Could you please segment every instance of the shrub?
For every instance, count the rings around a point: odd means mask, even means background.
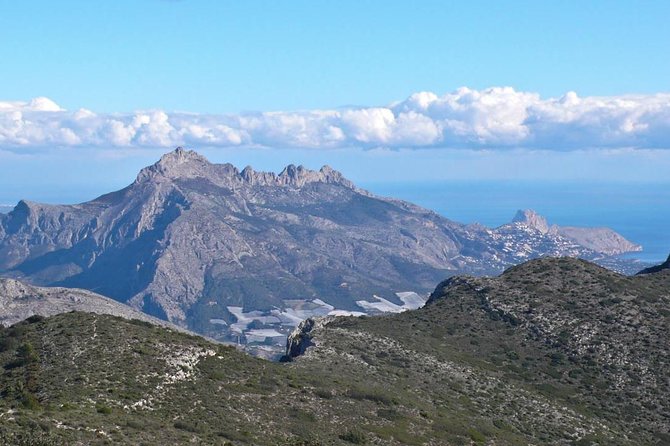
[[[96,409],[97,413],[108,415],[112,413],[112,411],[111,407],[104,405],[99,404],[99,405],[96,406]]]
[[[17,350],[18,362],[21,365],[26,365],[35,362],[39,360],[37,353],[32,345],[28,341],[27,343],[21,344]]]
[[[192,423],[183,420],[179,420],[174,422],[174,427],[178,429],[194,433],[199,431],[196,425]]]
[[[474,429],[469,429],[468,431],[468,435],[469,435],[472,441],[478,444],[484,443],[486,440],[486,436],[480,432]]]
[[[17,348],[16,353],[17,359],[5,365],[4,368],[8,370],[20,367],[23,367],[33,363],[38,362],[39,358],[33,346],[29,343],[23,343]]]
[[[140,419],[131,419],[126,421],[126,426],[130,428],[140,430],[145,429],[146,425],[145,422]]]
[[[16,348],[18,344],[17,338],[9,336],[7,336],[5,337],[0,338],[0,352],[2,352],[12,350]]]
[[[40,322],[46,319],[45,318],[45,317],[41,315],[37,315],[37,314],[29,317],[25,320],[28,324],[32,324]]]
[[[41,432],[33,432],[11,433],[0,430],[0,444],[4,445],[23,446],[61,446],[66,444],[65,442],[49,433]]]
[[[328,390],[322,389],[315,389],[314,394],[318,397],[322,399],[331,399],[333,396],[332,392]]]
[[[360,389],[350,389],[346,395],[352,399],[361,400],[366,400],[374,402],[378,404],[389,405],[396,404],[396,401],[390,396],[377,391],[371,391]]]
[[[366,436],[362,432],[356,431],[348,431],[345,433],[340,435],[339,438],[344,441],[354,444],[365,444],[367,441]]]
[[[41,406],[37,398],[33,394],[29,392],[24,390],[21,395],[21,403],[24,408],[31,410],[40,410]]]

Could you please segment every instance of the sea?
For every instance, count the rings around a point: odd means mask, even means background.
[[[609,227],[633,242],[642,245],[644,251],[627,254],[626,257],[635,258],[647,263],[659,263],[665,260],[670,252],[670,180],[666,183],[639,182],[633,183],[615,182],[561,181],[475,181],[451,180],[453,181],[391,182],[358,182],[359,186],[377,195],[402,199],[432,210],[452,220],[463,223],[479,223],[489,227],[496,227],[511,221],[518,209],[532,209],[545,217],[549,223],[568,226]],[[77,195],[60,200],[47,200],[52,203],[72,203],[86,201],[85,196],[96,197],[100,192],[87,194],[79,189]],[[14,202],[8,197],[0,196],[0,212],[10,212]],[[34,201],[40,201],[40,197],[34,197]]]
[[[434,181],[424,182],[363,183],[362,187],[378,195],[402,199],[432,210],[452,220],[463,223],[479,223],[489,227],[496,227],[511,221],[518,209],[532,209],[545,217],[549,223],[568,226],[609,227],[633,242],[642,245],[643,251],[624,255],[649,263],[662,263],[670,253],[670,181],[666,183],[587,182],[583,181],[559,182],[543,181]]]

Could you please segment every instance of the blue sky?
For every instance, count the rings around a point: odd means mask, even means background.
[[[180,144],[200,150],[213,160],[277,171],[287,164],[333,165],[358,182],[379,182],[460,179],[615,181],[666,181],[670,166],[670,58],[666,57],[670,38],[670,1],[648,1],[248,1],[200,0],[0,1],[0,203],[28,197],[48,201],[75,201],[130,183],[138,169]]]
[[[45,95],[69,110],[83,107],[100,112],[116,112],[150,108],[216,113],[327,108],[350,105],[384,105],[419,91],[448,92],[462,86],[478,89],[501,85],[554,97],[573,90],[584,96],[668,91],[670,65],[667,50],[670,39],[670,2],[664,1],[364,1],[244,1],[206,0],[22,1],[1,0],[0,23],[0,99],[22,100]]]

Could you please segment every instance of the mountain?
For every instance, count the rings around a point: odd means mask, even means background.
[[[44,319],[32,319],[0,331],[0,392],[0,438],[13,445],[20,436],[33,444],[97,444],[336,445],[368,444],[397,445],[661,445],[670,442],[668,336],[670,275],[663,273],[626,277],[579,259],[535,259],[494,278],[454,277],[438,285],[424,308],[391,315],[306,319],[289,340],[290,362],[275,363],[253,358],[229,347],[144,323],[101,314],[67,313]]]
[[[641,251],[642,247],[627,240],[623,236],[608,228],[591,228],[549,225],[546,219],[532,210],[519,210],[513,219],[512,224],[518,227],[525,227],[532,230],[536,230],[543,234],[547,234],[562,237],[569,240],[581,246],[592,250],[596,252],[611,255],[615,255],[623,253]]]
[[[495,229],[457,223],[409,203],[375,196],[359,188],[327,165],[316,171],[290,165],[278,174],[254,171],[250,166],[240,171],[230,164],[213,164],[195,152],[178,149],[163,156],[156,164],[143,169],[129,187],[77,205],[50,205],[21,200],[10,213],[0,216],[0,274],[38,285],[82,288],[92,290],[151,314],[217,338],[254,343],[267,347],[284,344],[282,336],[308,316],[401,311],[421,306],[436,282],[454,273],[489,274],[534,257],[549,255],[570,255],[607,262],[610,255],[637,248],[633,244],[602,230],[564,233],[538,226],[539,217],[532,221],[519,220]],[[616,265],[639,271],[638,264],[622,261]]]
[[[74,311],[113,315],[129,319],[135,319],[177,329],[178,327],[164,321],[148,315],[111,299],[86,290],[62,288],[55,287],[51,288],[31,286],[12,279],[0,279],[0,325],[7,326],[12,325],[35,315],[44,317]]]

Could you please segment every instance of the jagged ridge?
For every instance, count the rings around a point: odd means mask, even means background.
[[[220,186],[228,187],[245,183],[258,186],[286,186],[301,187],[309,183],[319,183],[336,184],[355,189],[354,184],[348,180],[339,172],[326,165],[318,171],[308,169],[303,166],[288,165],[278,174],[271,172],[257,172],[250,166],[245,167],[241,172],[231,164],[212,164],[203,156],[194,151],[179,148],[162,156],[160,160],[153,165],[141,170],[135,183],[150,181],[172,180],[190,178],[205,178]]]

